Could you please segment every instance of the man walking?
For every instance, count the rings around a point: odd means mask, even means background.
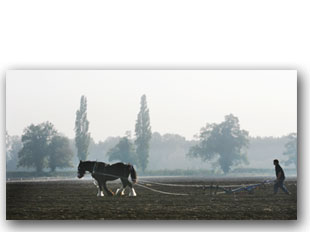
[[[276,178],[277,178],[274,185],[274,194],[277,194],[279,186],[286,194],[290,195],[290,192],[289,192],[284,184],[285,176],[284,172],[282,168],[279,164],[279,162],[276,158],[273,162],[274,166],[275,164],[275,168]]]

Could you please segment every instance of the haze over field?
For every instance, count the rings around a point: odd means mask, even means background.
[[[49,121],[60,134],[70,138],[63,143],[68,145],[61,157],[71,154],[66,160],[73,160],[73,168],[78,161],[87,159],[107,162],[118,161],[143,165],[141,160],[138,162],[134,153],[118,152],[125,144],[129,150],[138,152],[136,131],[137,116],[141,108],[140,102],[143,95],[147,112],[144,117],[149,118],[150,128],[146,130],[150,135],[150,140],[142,143],[147,147],[139,150],[150,152],[145,154],[143,170],[159,170],[172,169],[195,170],[199,169],[228,172],[235,168],[242,167],[258,169],[272,168],[272,160],[276,158],[287,167],[296,169],[297,151],[296,147],[297,139],[297,72],[284,70],[280,71],[259,71],[255,70],[239,71],[176,70],[146,70],[62,71],[8,71],[6,81],[6,121],[9,149],[7,153],[7,170],[17,170],[19,151],[22,147],[20,137],[11,137],[15,135],[21,136],[30,124],[36,125]],[[82,151],[77,152],[74,140],[75,134],[76,113],[80,106],[81,95],[86,99],[86,117],[90,123],[86,133],[90,133],[90,146],[83,148],[86,143],[82,142]],[[213,140],[207,145],[203,145],[211,134],[211,127]],[[289,149],[287,145],[288,141],[294,141]],[[293,140],[287,136],[294,132]],[[119,146],[115,151],[111,153],[111,148]],[[208,134],[201,135],[201,128]],[[229,127],[230,133],[224,132]],[[141,131],[141,136],[147,134]],[[42,150],[38,155],[44,155]]]
[[[150,115],[152,130],[161,133],[173,133],[182,135],[188,139],[192,139],[206,123],[218,123],[223,121],[224,116],[231,113],[238,117],[240,121],[241,128],[249,131],[250,136],[273,136],[278,137],[297,131],[297,71],[257,71],[253,70],[241,71],[171,70],[122,70],[114,71],[110,70],[98,71],[42,71],[24,71],[8,71],[6,81],[6,129],[10,135],[21,135],[24,129],[32,123],[37,124],[47,120],[53,123],[58,130],[70,138],[74,138],[74,127],[75,115],[78,108],[81,95],[86,95],[88,102],[88,118],[90,122],[90,134],[95,141],[104,140],[110,136],[123,136],[128,129],[133,132],[136,118],[139,108],[140,96],[146,94]]]

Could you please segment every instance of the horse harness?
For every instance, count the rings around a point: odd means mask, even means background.
[[[109,176],[119,178],[123,178],[120,176],[113,175],[105,173],[104,174],[104,170],[106,166],[111,166],[111,165],[104,163],[103,172],[96,172],[97,166],[98,166],[98,162],[96,160],[95,163],[93,167],[93,169],[91,173],[92,175],[96,174],[98,175]],[[124,173],[126,173],[126,167],[124,167]],[[125,175],[124,177],[126,177]]]

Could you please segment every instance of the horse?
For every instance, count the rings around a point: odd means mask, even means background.
[[[137,195],[133,187],[132,183],[128,181],[129,174],[134,184],[137,180],[137,175],[133,165],[120,162],[112,164],[111,165],[103,162],[91,161],[81,161],[80,159],[77,176],[80,179],[85,175],[86,171],[90,173],[93,178],[95,179],[94,184],[98,187],[98,192],[97,196],[104,196],[103,187],[108,196],[119,195],[117,194],[124,195],[125,189],[128,185],[130,188],[129,196],[135,196]],[[122,183],[123,187],[116,190],[115,194],[107,188],[106,182],[115,180],[120,179]]]

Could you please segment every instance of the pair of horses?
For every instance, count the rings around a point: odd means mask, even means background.
[[[94,182],[98,189],[98,193],[97,196],[104,196],[103,188],[108,195],[109,196],[118,195],[124,195],[125,189],[128,185],[130,189],[129,196],[136,196],[136,193],[132,185],[128,179],[130,174],[133,183],[136,183],[137,179],[137,175],[133,165],[129,164],[125,164],[120,162],[111,165],[103,162],[89,161],[80,161],[78,168],[78,173],[77,177],[82,178],[85,174],[87,172],[91,173],[91,175],[94,179]],[[115,180],[120,179],[122,183],[122,187],[116,190],[115,194],[107,188],[106,182],[109,181]]]

